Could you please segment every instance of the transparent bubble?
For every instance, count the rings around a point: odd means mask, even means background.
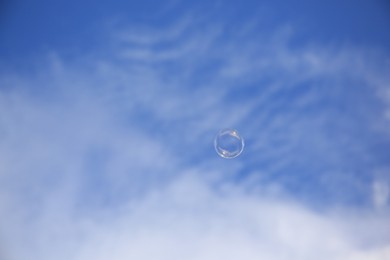
[[[237,131],[233,129],[224,129],[219,132],[215,138],[214,143],[215,149],[218,154],[222,157],[227,159],[234,158],[238,156],[242,153],[244,146],[244,142],[243,138],[239,135]]]

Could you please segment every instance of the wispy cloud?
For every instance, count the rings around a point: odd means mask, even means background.
[[[389,257],[390,229],[388,219],[388,194],[390,180],[385,173],[374,179],[372,173],[389,165],[384,155],[388,148],[386,144],[379,149],[377,144],[390,141],[390,132],[382,130],[388,123],[385,115],[387,99],[381,100],[377,93],[386,93],[390,82],[384,70],[378,68],[383,61],[379,55],[360,48],[333,48],[311,45],[301,49],[291,47],[289,39],[295,34],[290,26],[270,33],[248,29],[235,33],[222,24],[199,29],[189,19],[167,29],[154,30],[142,28],[119,30],[107,57],[98,57],[99,50],[73,60],[66,60],[52,53],[43,61],[37,61],[34,73],[27,74],[17,71],[0,77],[0,147],[0,256],[6,259],[229,259],[385,259]],[[211,141],[218,130],[228,126],[237,127],[247,141],[246,151],[236,160],[224,162],[214,154]],[[349,210],[357,204],[364,206],[354,211]]]

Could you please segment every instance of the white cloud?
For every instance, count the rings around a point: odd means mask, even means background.
[[[382,207],[387,204],[387,203],[389,196],[390,191],[388,185],[385,183],[379,181],[375,181],[373,184],[373,201],[375,206],[378,207]]]
[[[374,173],[374,179],[372,183],[372,202],[375,207],[379,210],[385,209],[388,208],[388,205],[390,194],[389,169],[385,168],[381,168],[383,169],[377,169]]]
[[[0,237],[0,258],[7,260],[42,259],[139,259],[295,259],[385,259],[389,257],[390,229],[387,218],[388,189],[377,181],[372,182],[374,204],[383,210],[368,214],[369,208],[356,211],[328,209],[318,212],[288,196],[277,178],[274,184],[261,184],[261,177],[253,176],[238,184],[229,180],[251,162],[270,161],[271,167],[251,168],[252,172],[270,176],[296,162],[305,164],[318,175],[323,162],[327,167],[328,175],[318,177],[328,186],[338,182],[354,183],[356,176],[339,169],[340,161],[351,154],[363,160],[367,157],[365,147],[346,133],[331,132],[328,124],[341,128],[356,125],[354,119],[330,110],[331,105],[312,114],[316,104],[330,102],[341,104],[346,100],[338,98],[345,83],[363,80],[376,91],[382,91],[387,81],[381,73],[372,72],[376,67],[351,59],[357,55],[364,61],[368,57],[355,50],[330,51],[325,48],[315,47],[297,51],[289,48],[285,30],[265,41],[263,35],[246,42],[248,35],[242,34],[239,39],[225,38],[223,27],[214,27],[204,34],[187,28],[187,21],[172,29],[158,33],[145,31],[126,34],[125,47],[113,50],[115,58],[81,58],[77,61],[64,61],[56,55],[51,55],[48,62],[37,66],[37,74],[27,75],[17,72],[12,75],[1,74],[0,83],[8,88],[0,92]],[[240,126],[249,144],[241,159],[226,162],[217,157],[212,149],[212,139],[217,130],[227,126]],[[309,80],[315,86],[295,98],[291,97]],[[171,43],[166,49],[155,48],[161,41]],[[241,97],[243,87],[253,92]],[[216,66],[207,67],[211,60]]]

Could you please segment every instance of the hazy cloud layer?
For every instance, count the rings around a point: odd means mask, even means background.
[[[385,53],[351,46],[330,47],[313,44],[298,48],[290,44],[295,35],[292,27],[284,26],[272,33],[259,31],[256,22],[242,26],[241,30],[231,30],[222,24],[215,23],[205,28],[206,22],[187,19],[165,29],[141,28],[114,29],[108,50],[97,50],[72,60],[65,59],[54,52],[36,62],[33,72],[3,71],[0,77],[0,257],[6,260],[43,259],[203,259],[386,259],[390,257],[389,190],[389,162],[386,156],[390,143],[388,58]],[[236,127],[246,139],[247,146],[242,156],[234,160],[223,160],[217,157],[212,146],[214,134],[223,127]]]

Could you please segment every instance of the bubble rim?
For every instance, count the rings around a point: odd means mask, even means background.
[[[236,129],[230,128],[224,128],[217,133],[214,139],[214,146],[215,150],[220,157],[226,159],[233,159],[239,156],[243,151],[245,146],[245,142],[244,139],[239,133]],[[230,153],[231,155],[231,153],[224,149],[218,147],[217,145],[217,141],[218,137],[226,133],[233,136],[238,140],[241,142],[241,148],[238,153],[232,156],[225,156],[222,151],[223,151],[229,154]]]

